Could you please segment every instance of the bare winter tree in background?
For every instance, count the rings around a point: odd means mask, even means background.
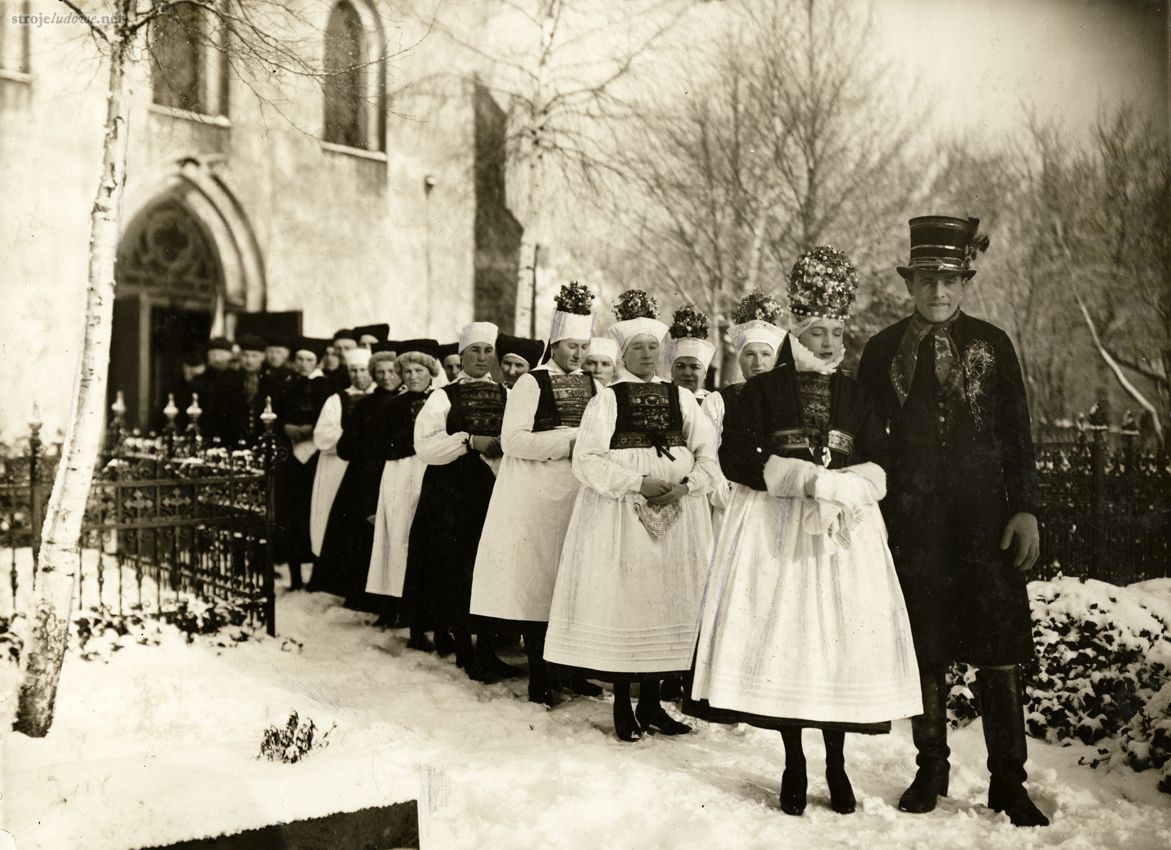
[[[274,0],[117,0],[81,7],[70,0],[61,0],[62,5],[85,21],[97,56],[106,68],[106,101],[100,169],[92,208],[84,338],[60,463],[46,512],[39,558],[39,571],[31,615],[31,632],[14,729],[30,736],[44,736],[51,726],[61,666],[66,648],[80,557],[80,534],[89,491],[102,443],[115,285],[115,261],[120,234],[119,214],[126,181],[126,137],[131,104],[128,77],[133,66],[149,59],[155,76],[151,83],[177,96],[186,89],[182,75],[190,70],[153,50],[161,33],[182,37],[195,51],[217,50],[235,78],[279,113],[282,102],[271,94],[282,79],[305,77],[330,86],[346,80],[367,64],[342,62],[324,68],[319,60],[321,31],[306,12],[313,4]]]
[[[605,179],[617,174],[615,161],[603,143],[605,125],[630,113],[634,80],[655,58],[655,48],[699,0],[630,0],[616,5],[612,0],[496,0],[501,10],[499,38],[484,38],[484,31],[466,32],[439,9],[436,30],[470,55],[480,82],[507,107],[508,127],[500,154],[509,167],[509,207],[523,225],[517,288],[517,332],[536,334],[532,304],[536,302],[538,251],[556,243],[555,231],[565,220],[566,200],[600,192]]]
[[[1101,116],[1086,143],[1073,142],[1057,125],[1027,116],[1023,141],[982,152],[953,143],[933,183],[932,200],[948,208],[968,210],[980,216],[994,240],[973,286],[971,300],[980,311],[1004,326],[1016,341],[1034,410],[1043,421],[1056,421],[1105,398],[1086,398],[1086,391],[1100,394],[1098,374],[1106,374],[1160,438],[1168,418],[1167,368],[1161,357],[1171,319],[1171,157],[1165,133],[1138,118],[1130,107]]]
[[[645,197],[646,205],[624,198],[618,210],[626,215],[633,238],[632,248],[648,279],[662,281],[673,299],[693,300],[714,316],[726,316],[734,302],[755,286],[781,292],[787,269],[801,252],[812,245],[831,243],[854,256],[873,299],[889,284],[894,248],[905,240],[903,214],[920,183],[912,167],[912,145],[919,133],[920,117],[894,91],[889,65],[876,54],[873,19],[857,15],[857,5],[843,0],[746,0],[729,4],[727,31],[707,47],[690,49],[672,97],[645,105],[636,121],[622,132],[619,146],[634,198]],[[723,373],[730,376],[733,358],[725,346]],[[888,283],[874,287],[878,274],[884,274]],[[883,311],[860,310],[873,318]]]

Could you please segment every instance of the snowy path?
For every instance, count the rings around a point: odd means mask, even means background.
[[[784,817],[776,803],[783,751],[777,734],[742,727],[703,726],[693,735],[621,744],[611,735],[609,703],[599,699],[577,699],[550,712],[521,699],[522,682],[485,687],[471,682],[448,662],[404,649],[404,634],[379,632],[326,596],[298,593],[279,599],[279,637],[223,649],[173,640],[157,647],[129,646],[102,663],[68,658],[63,672],[57,720],[49,737],[39,741],[8,733],[1,741],[4,828],[15,834],[20,850],[120,850],[418,797],[425,848],[888,848],[1171,848],[1171,797],[1155,791],[1156,772],[1098,771],[1076,765],[1088,747],[1059,748],[1031,741],[1031,791],[1054,825],[1046,830],[1018,831],[982,805],[988,784],[978,723],[953,735],[952,797],[930,816],[898,813],[894,803],[913,773],[913,754],[905,721],[886,737],[847,737],[847,766],[861,804],[858,814],[840,817],[829,810],[818,735],[805,734],[810,763],[810,804],[803,818]],[[283,721],[293,708],[325,728],[336,722],[329,745],[295,766],[256,761],[262,728]]]

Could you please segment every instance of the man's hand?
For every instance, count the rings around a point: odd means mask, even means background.
[[[661,495],[647,498],[648,504],[656,506],[662,506],[677,501],[689,493],[689,489],[686,484],[678,483],[680,484],[669,485],[669,489]]]
[[[648,476],[643,478],[640,488],[640,493],[650,501],[663,495],[671,489],[671,485],[660,479]]]
[[[1008,550],[1015,538],[1015,547],[1013,560],[1014,566],[1023,571],[1030,569],[1039,558],[1039,533],[1037,519],[1032,513],[1018,513],[1013,516],[1006,525],[1000,544],[1000,550]]]

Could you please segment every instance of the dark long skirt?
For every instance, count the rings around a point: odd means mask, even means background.
[[[291,570],[299,569],[300,564],[313,561],[309,530],[312,489],[319,455],[314,453],[304,465],[291,456],[279,466],[275,473],[275,510],[272,548],[274,563],[288,563]]]
[[[428,466],[424,474],[418,504],[410,532],[403,599],[403,616],[411,626],[426,630],[468,626],[472,579],[476,554],[495,480],[492,470],[476,453],[463,456],[449,464]]]
[[[376,514],[383,462],[352,461],[347,468],[332,506],[320,554],[308,589],[322,591],[345,597],[348,606],[373,612],[378,610],[378,599],[364,592],[373,544],[374,528],[369,518]]]

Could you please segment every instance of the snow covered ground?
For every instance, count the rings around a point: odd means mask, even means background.
[[[551,711],[524,701],[522,681],[485,687],[469,680],[449,662],[405,649],[405,633],[375,631],[364,616],[342,609],[334,597],[294,592],[278,599],[278,637],[223,647],[204,637],[189,645],[171,629],[158,647],[126,643],[106,661],[84,661],[71,652],[64,664],[55,725],[44,740],[7,733],[0,739],[3,824],[22,850],[121,850],[418,798],[424,848],[900,848],[1171,848],[1171,796],[1156,792],[1157,771],[1092,770],[1076,762],[1094,748],[1052,746],[1031,740],[1030,791],[1054,823],[1049,829],[1018,830],[983,805],[988,785],[979,722],[953,734],[952,796],[930,815],[903,815],[895,803],[915,771],[908,723],[898,722],[891,736],[847,738],[847,766],[861,804],[858,813],[842,817],[829,810],[818,735],[807,733],[811,802],[803,818],[786,817],[776,805],[783,751],[778,734],[742,727],[700,726],[693,735],[622,744],[611,734],[609,702],[578,698]],[[263,728],[283,723],[292,709],[326,729],[336,723],[328,745],[294,766],[256,760]],[[0,707],[7,730],[12,702]]]

